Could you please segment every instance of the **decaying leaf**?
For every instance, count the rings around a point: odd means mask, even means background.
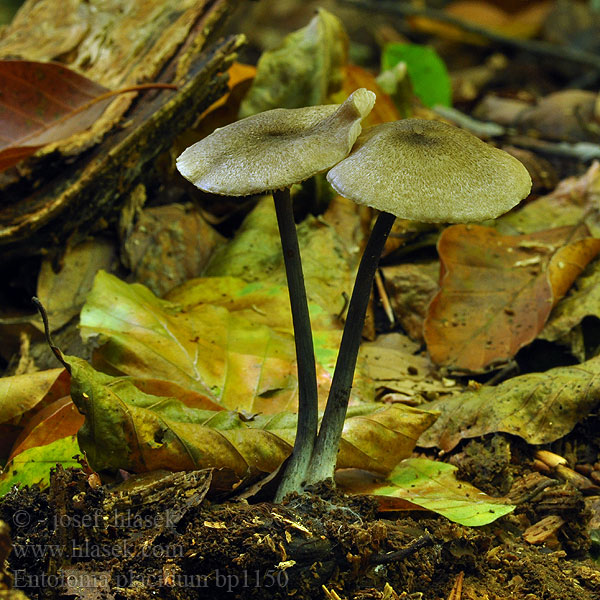
[[[0,424],[4,424],[21,418],[23,414],[42,403],[47,405],[64,396],[68,395],[69,385],[69,376],[62,367],[45,371],[0,378],[0,397],[2,401],[0,405]]]
[[[0,378],[0,458],[7,459],[15,442],[34,413],[69,393],[69,376],[63,368],[46,370]]]
[[[430,361],[424,356],[418,353],[418,345],[397,333],[392,334],[380,335],[375,342],[368,342],[361,344],[360,355],[365,360],[365,367],[370,378],[374,381],[376,388],[385,390],[395,394],[394,398],[402,398],[406,401],[420,404],[423,398],[428,399],[436,399],[439,395],[454,394],[462,391],[461,385],[449,378],[442,379],[432,376]]]
[[[495,226],[498,231],[506,235],[525,234],[543,230],[566,226],[574,226],[583,221],[588,227],[594,237],[600,237],[600,225],[596,208],[600,199],[600,163],[594,161],[585,174],[579,177],[570,177],[560,182],[556,188],[549,194],[529,202],[518,210],[510,212],[496,219]]]
[[[385,279],[386,288],[395,316],[401,324],[403,328],[413,340],[423,342],[423,325],[429,304],[439,289],[437,283],[439,267],[437,263],[421,264],[405,263],[398,265],[393,265],[381,268]]]
[[[594,109],[597,93],[587,90],[567,89],[550,94],[540,100],[536,106],[526,109],[518,115],[517,123],[518,127],[527,131],[535,131],[539,137],[546,139],[575,142],[582,141],[595,141],[595,136],[589,128],[589,124],[594,121]]]
[[[81,453],[75,435],[71,435],[57,440],[47,445],[31,447],[18,455],[8,464],[0,476],[0,496],[6,494],[15,485],[32,485],[37,484],[43,487],[49,483],[50,469],[61,463],[64,467],[81,467],[80,463],[73,458]]]
[[[215,246],[223,242],[223,238],[204,220],[200,212],[190,205],[170,204],[141,210],[133,229],[123,244],[123,253],[126,263],[133,272],[136,281],[147,286],[156,294],[160,296],[189,279],[200,276]]]
[[[295,108],[314,105],[327,104],[329,96],[341,88],[343,77],[342,68],[347,60],[348,38],[340,19],[320,7],[317,14],[307,26],[287,36],[279,48],[263,53],[257,65],[257,72],[251,88],[240,109],[240,119],[272,108]]]
[[[15,442],[8,460],[12,460],[21,453],[31,448],[47,445],[63,438],[75,435],[84,422],[84,418],[76,409],[69,396],[65,396],[42,409],[31,418]]]
[[[121,468],[136,472],[143,472],[157,469],[184,470],[216,467],[229,469],[241,477],[258,472],[270,472],[277,468],[291,451],[296,429],[296,415],[284,412],[274,415],[257,415],[251,418],[242,418],[238,412],[204,410],[191,408],[175,398],[159,397],[143,393],[127,378],[109,376],[95,371],[83,360],[73,357],[65,357],[72,370],[72,399],[87,419],[77,438],[92,466],[97,470]],[[399,405],[388,407],[370,404],[352,408],[345,425],[338,463],[341,467],[354,467],[388,473],[397,462],[411,453],[421,432],[435,420],[435,414]]]
[[[430,304],[425,322],[425,336],[432,361],[456,370],[479,372],[510,359],[519,349],[533,340],[542,329],[554,304],[560,299],[587,264],[600,250],[600,240],[587,237],[587,228],[559,228],[521,236],[502,236],[492,229],[473,225],[456,225],[446,229],[439,238],[438,249],[442,263],[442,288]]]
[[[581,323],[585,317],[592,316],[600,318],[600,262],[596,261],[589,265],[585,272],[576,281],[568,296],[564,298],[556,305],[539,337],[549,341],[555,341],[564,336],[575,327]]]
[[[116,260],[117,255],[115,244],[107,239],[97,238],[90,241],[85,241],[72,248],[66,247],[59,273],[54,272],[52,259],[47,258],[43,260],[38,278],[37,289],[37,296],[47,311],[51,331],[56,331],[78,314],[85,301],[86,296],[92,286],[95,275],[100,269],[111,271]],[[31,323],[43,332],[43,324],[37,316]]]
[[[401,117],[391,97],[381,89],[374,75],[365,69],[356,65],[348,64],[344,70],[345,75],[343,84],[344,98],[349,95],[355,90],[363,87],[375,93],[378,98],[372,110],[362,123],[363,130],[371,126],[390,121],[399,120]]]
[[[547,15],[553,7],[553,3],[545,1],[527,3],[521,11],[508,12],[495,3],[478,0],[456,0],[445,6],[445,11],[452,17],[471,23],[479,25],[506,36],[521,38],[527,38],[534,37],[541,28]],[[465,31],[453,25],[424,17],[416,17],[409,20],[412,26],[420,30],[452,40],[458,40],[472,44],[488,44],[487,39],[479,35]]]
[[[570,432],[577,422],[584,418],[597,406],[600,396],[600,358],[594,358],[579,365],[555,368],[543,373],[528,374],[512,378],[495,387],[484,386],[475,391],[465,392],[459,395],[430,402],[420,406],[428,411],[440,411],[440,417],[419,439],[419,446],[430,447],[436,446],[446,451],[452,450],[461,439],[476,437],[495,432],[503,432],[520,436],[531,444],[545,444],[556,440]]]
[[[420,458],[408,458],[397,465],[385,483],[371,491],[376,494],[404,499],[442,515],[454,522],[467,526],[480,526],[488,524],[511,512],[515,507],[503,501],[489,496],[468,483],[457,479],[455,475],[457,468],[449,464]]]

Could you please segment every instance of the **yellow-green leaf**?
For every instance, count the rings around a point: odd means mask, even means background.
[[[499,499],[492,498],[468,483],[457,480],[455,475],[457,468],[449,464],[420,458],[408,458],[397,465],[384,484],[375,490],[376,495],[388,496],[405,499],[417,505],[442,515],[454,522],[467,526],[479,526],[488,524],[511,512],[515,507]]]

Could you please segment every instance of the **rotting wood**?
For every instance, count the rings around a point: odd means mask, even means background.
[[[147,92],[133,105],[118,127],[113,128],[98,145],[77,157],[69,165],[60,152],[46,153],[33,162],[32,178],[23,177],[15,180],[3,190],[0,211],[0,250],[5,258],[41,254],[63,247],[66,242],[75,243],[118,217],[118,211],[133,187],[152,170],[152,161],[161,153],[169,148],[177,135],[191,126],[199,114],[225,93],[227,77],[226,71],[243,41],[243,36],[233,36],[204,47],[232,9],[230,0],[218,0],[205,4],[205,12],[193,25],[186,40],[161,72],[158,81],[181,83],[178,91]]]

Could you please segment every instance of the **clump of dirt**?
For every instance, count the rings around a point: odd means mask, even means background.
[[[465,528],[426,512],[376,515],[377,504],[366,496],[346,497],[327,487],[315,489],[312,494],[290,496],[283,504],[209,501],[212,474],[208,471],[151,474],[114,489],[93,484],[81,470],[55,471],[48,490],[29,489],[15,490],[0,500],[0,518],[10,525],[13,549],[7,561],[13,585],[33,599],[89,598],[186,600],[198,597],[276,599],[292,596],[298,599],[323,597],[322,584],[348,599],[382,598],[386,583],[398,593],[421,593],[424,600],[446,598],[463,572],[463,597],[503,599],[592,600],[600,594],[600,575],[593,565],[568,559],[564,549],[533,548],[521,540],[519,522],[526,516],[512,515],[483,528]]]
[[[472,440],[467,443],[461,453],[453,456],[451,462],[458,467],[457,478],[468,481],[481,490],[493,496],[500,496],[508,493],[513,483],[513,468],[511,464],[512,455],[510,441],[504,436],[499,433],[481,441]]]

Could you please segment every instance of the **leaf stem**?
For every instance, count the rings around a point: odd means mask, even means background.
[[[36,296],[32,297],[32,302],[38,310],[41,316],[43,321],[45,334],[47,342],[50,348],[59,362],[63,365],[68,373],[71,374],[71,366],[65,361],[62,353],[58,347],[54,343],[51,335],[47,313],[47,312],[41,301]]]
[[[274,501],[280,502],[286,494],[292,491],[301,491],[317,434],[318,414],[318,398],[314,352],[311,327],[297,234],[289,188],[273,192],[288,284],[296,349],[298,376],[298,417],[297,430],[293,452],[288,462],[281,482]]]
[[[351,299],[326,407],[308,470],[307,484],[312,484],[333,478],[339,445],[349,400],[367,308],[375,274],[383,248],[395,219],[394,215],[381,211],[371,233],[360,263]]]

